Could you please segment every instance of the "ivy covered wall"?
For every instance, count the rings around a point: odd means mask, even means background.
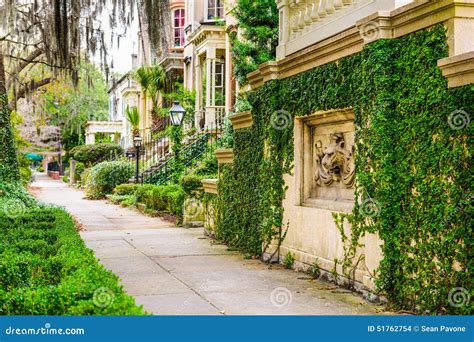
[[[283,221],[282,201],[286,190],[282,175],[291,171],[293,163],[293,136],[292,117],[312,114],[316,111],[352,107],[355,113],[357,178],[356,203],[353,213],[341,218],[352,222],[352,246],[357,247],[357,239],[367,232],[377,233],[384,242],[383,249],[384,256],[377,275],[377,287],[396,307],[421,312],[452,313],[465,314],[473,312],[473,305],[453,306],[448,303],[449,292],[456,288],[474,289],[471,276],[474,266],[472,220],[472,128],[469,124],[469,113],[474,113],[474,86],[448,89],[446,80],[437,66],[437,60],[448,56],[446,30],[442,25],[392,40],[380,40],[369,45],[360,53],[282,80],[273,80],[249,94],[254,122],[252,127],[234,131],[234,164],[221,168],[218,203],[220,216],[216,236],[252,255],[260,255],[274,237],[284,238],[284,229],[298,229]],[[368,203],[378,208],[376,216],[363,209]]]

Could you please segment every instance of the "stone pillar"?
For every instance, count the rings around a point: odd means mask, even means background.
[[[86,145],[90,145],[95,144],[95,133],[86,133]]]
[[[467,16],[467,14],[465,18],[459,15],[449,20],[447,25],[448,29],[448,34],[449,56],[451,57],[462,54],[468,52],[474,51],[474,19]],[[462,14],[461,10],[458,11]]]
[[[70,161],[69,171],[70,170],[69,180],[69,184],[75,184],[75,181],[76,183],[75,177],[76,161],[72,159]]]
[[[194,64],[194,84],[196,92],[195,107],[196,111],[200,109],[201,107],[201,103],[202,93],[201,74],[202,70],[201,67],[200,58],[197,54],[194,59],[195,63]],[[195,127],[199,127],[200,118],[202,114],[203,113],[198,113],[198,115],[195,115]]]

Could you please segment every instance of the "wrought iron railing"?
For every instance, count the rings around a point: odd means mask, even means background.
[[[223,130],[222,125],[223,121],[221,120],[218,125],[210,124],[189,137],[184,139],[182,148],[180,151],[180,159],[185,167],[189,167],[207,151],[219,146]],[[159,159],[158,162],[146,168],[139,174],[139,182],[143,183],[160,184],[164,183],[170,180],[171,177],[176,169],[176,157],[172,153],[168,152]]]

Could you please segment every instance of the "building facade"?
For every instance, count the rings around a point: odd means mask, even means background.
[[[186,0],[186,19],[185,34],[186,40],[184,48],[184,84],[186,89],[195,91],[196,97],[194,124],[199,129],[215,127],[220,124],[228,112],[232,111],[237,87],[232,72],[232,65],[230,39],[227,31],[234,29],[236,22],[232,14],[234,1],[212,0],[197,1],[193,0]]]
[[[357,98],[349,102],[334,91],[341,88],[349,94],[357,87],[356,83],[345,89],[340,82],[351,82],[351,67],[355,70],[360,65],[355,62],[346,72],[346,79],[339,79],[340,67],[349,57],[362,55],[368,45],[382,39],[401,39],[422,31],[427,32],[441,25],[446,29],[449,56],[438,60],[434,68],[448,79],[448,87],[458,87],[474,83],[474,13],[471,1],[444,0],[440,1],[337,1],[323,0],[309,1],[279,0],[279,41],[276,60],[262,64],[259,69],[247,75],[251,91],[258,91],[265,85],[282,84],[274,90],[297,97],[288,99],[292,107],[270,94],[260,100],[265,104],[280,103],[269,119],[272,130],[292,129],[292,141],[294,160],[291,170],[283,174],[284,194],[282,198],[283,222],[287,229],[282,240],[275,240],[265,251],[266,257],[278,257],[281,262],[286,255],[291,255],[296,268],[307,269],[313,265],[329,276],[336,275],[336,279],[352,282],[356,288],[374,289],[378,270],[384,257],[384,241],[377,232],[365,232],[357,242],[357,249],[350,245],[352,232],[350,223],[334,219],[340,215],[353,213],[356,201],[363,200],[358,206],[370,222],[385,207],[368,193],[356,192],[356,128]],[[235,161],[250,158],[245,154],[255,149],[240,138],[240,146],[233,146],[240,158],[226,158],[234,164],[221,181],[230,183],[239,180],[239,191],[234,194],[227,188],[227,200],[246,203],[246,196],[234,200],[233,196],[254,191],[255,184],[241,176],[236,170],[245,170],[258,178],[258,164],[240,165]],[[256,117],[265,115],[266,108],[254,108],[251,112],[239,113],[230,117],[236,134],[252,136]],[[270,141],[265,141],[260,150],[256,149],[255,154],[262,153],[261,159],[268,158]],[[434,86],[439,93],[447,91],[441,81]],[[324,79],[316,79],[330,68],[334,71]],[[246,217],[255,217],[241,209],[242,225]],[[247,222],[258,230],[266,223]],[[306,80],[308,86],[302,89],[297,80]],[[314,110],[307,112],[306,102],[313,103]],[[411,198],[417,193],[407,195],[407,201],[416,200]],[[350,263],[345,263],[349,254],[352,259]],[[416,94],[419,89],[409,89]],[[376,91],[369,96],[379,96]],[[359,126],[359,132],[367,128]],[[406,56],[398,55],[400,61]],[[296,90],[288,88],[290,83]],[[337,79],[338,84],[330,84]],[[382,86],[378,91],[386,91]],[[235,203],[228,207],[238,207]]]

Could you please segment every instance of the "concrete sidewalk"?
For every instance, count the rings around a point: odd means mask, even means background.
[[[221,314],[242,315],[327,315],[377,314],[381,308],[366,302],[359,297],[325,282],[311,280],[305,274],[283,269],[278,266],[269,266],[257,260],[244,260],[242,255],[227,251],[227,246],[214,244],[204,236],[201,228],[186,229],[177,227],[158,218],[147,217],[133,210],[100,201],[85,200],[82,192],[69,187],[60,181],[55,181],[40,173],[32,185],[36,195],[41,201],[63,206],[82,223],[84,230],[81,235],[88,247],[92,249],[102,264],[119,276],[125,289],[150,313],[165,315],[217,315]]]

